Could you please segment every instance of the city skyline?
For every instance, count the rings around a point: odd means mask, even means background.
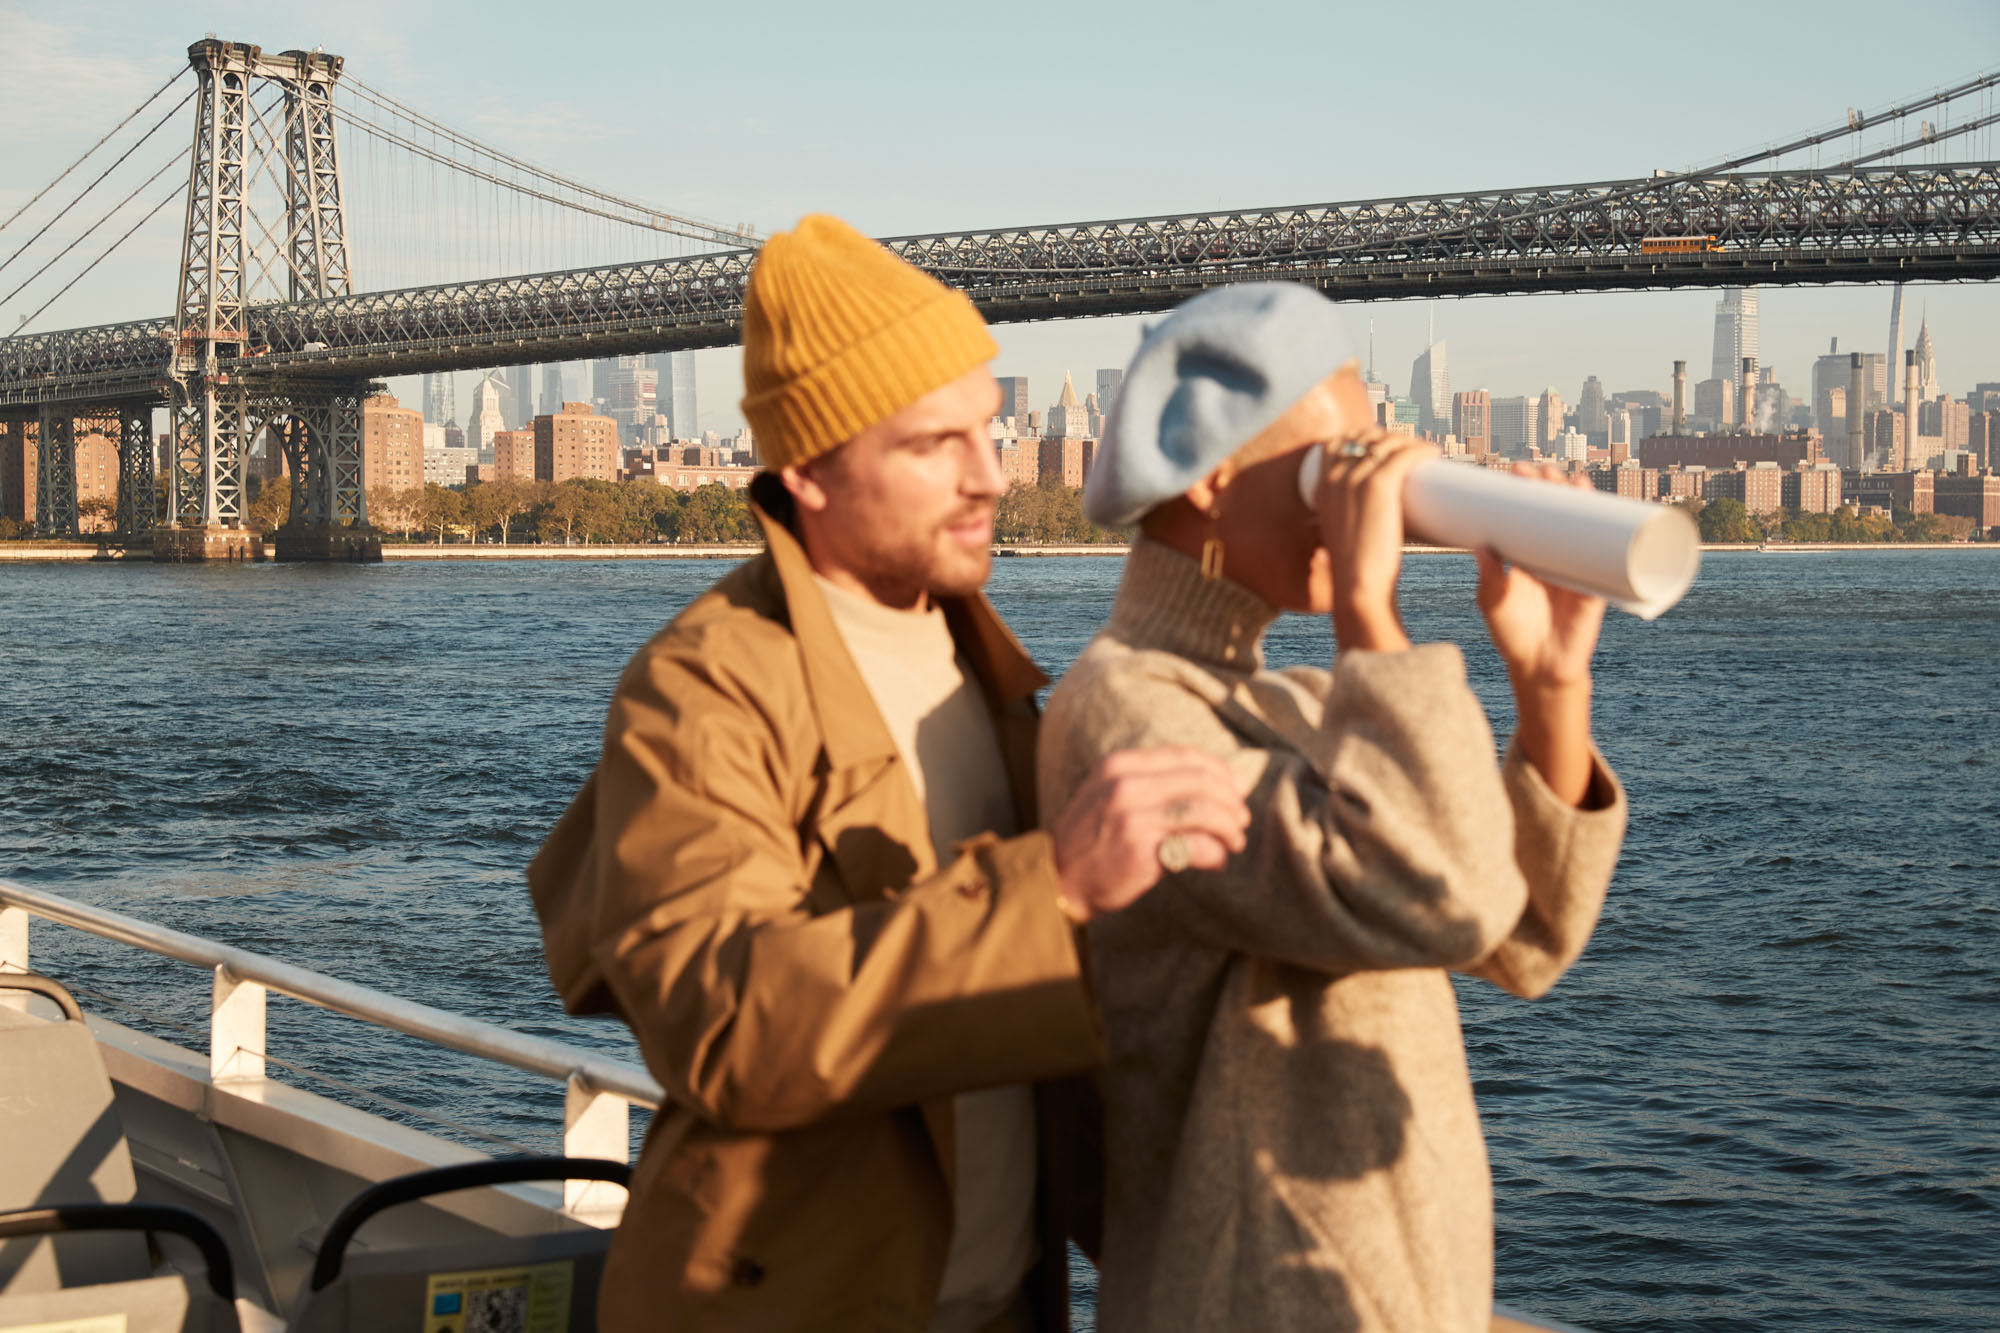
[[[1732,288],[1715,287],[1664,292],[1598,293],[1343,305],[1356,347],[1368,342],[1370,318],[1375,322],[1376,371],[1398,398],[1415,398],[1410,373],[1432,338],[1449,349],[1447,384],[1438,419],[1449,429],[1452,392],[1484,389],[1495,399],[1539,396],[1549,387],[1574,406],[1585,381],[1595,375],[1607,395],[1651,389],[1671,397],[1673,361],[1689,362],[1689,415],[1695,413],[1695,384],[1712,365],[1717,305]],[[1816,364],[1836,338],[1842,363],[1851,352],[1884,356],[1895,288],[1883,285],[1856,289],[1756,286],[1759,362],[1799,405],[1812,406]],[[1001,351],[990,367],[1001,380],[1026,379],[1028,410],[1045,414],[1058,400],[1066,373],[1089,385],[1099,370],[1122,370],[1148,324],[1158,316],[1075,321],[1093,332],[1101,350],[1068,360],[1049,344],[1050,325],[995,325],[992,331]],[[1993,296],[1976,285],[1910,284],[1905,290],[1904,350],[1915,350],[1919,329],[1926,330],[1935,349],[1935,382],[1949,396],[1962,397],[1980,382],[2000,382],[2000,349],[1989,360],[1973,361],[1959,348],[1980,341],[1965,325],[1991,319],[1992,312],[1950,307],[1942,320],[1937,293]],[[1528,302],[1628,302],[1656,302],[1674,308],[1674,324],[1644,319],[1644,307],[1622,319],[1588,323],[1564,341],[1576,363],[1542,376],[1535,356],[1511,338],[1505,307]],[[700,429],[728,437],[740,429],[740,353],[732,348],[692,353],[704,401]],[[1661,349],[1652,359],[1613,354],[1601,344],[1622,337]],[[424,401],[423,376],[389,380],[391,392],[410,404]],[[456,399],[462,405],[483,371],[458,373]],[[1631,368],[1629,376],[1592,368],[1622,364]],[[1821,314],[1845,316],[1840,324],[1816,324]],[[1903,368],[1899,357],[1895,381],[1900,392]],[[1854,296],[1870,298],[1855,309]]]

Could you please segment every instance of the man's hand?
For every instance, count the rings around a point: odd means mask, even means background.
[[[1548,584],[1517,568],[1509,569],[1490,549],[1477,552],[1480,574],[1478,601],[1491,638],[1508,671],[1517,702],[1520,746],[1556,795],[1574,805],[1585,797],[1590,776],[1590,666],[1605,613],[1605,601]],[[1560,469],[1546,466],[1539,475],[1553,484],[1563,484]],[[1538,474],[1528,465],[1516,464],[1515,474],[1530,477]],[[1578,475],[1570,484],[1589,489],[1589,481]]]
[[[1169,838],[1179,837],[1190,867],[1220,869],[1230,853],[1243,850],[1250,815],[1234,773],[1223,761],[1189,748],[1121,750],[1106,757],[1072,798],[1052,828],[1060,894],[1071,917],[1078,921],[1126,907],[1154,886],[1163,874],[1161,847]]]

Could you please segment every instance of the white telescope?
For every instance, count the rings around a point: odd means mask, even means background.
[[[1450,546],[1489,547],[1507,561],[1552,584],[1601,598],[1642,619],[1652,620],[1677,603],[1692,584],[1700,564],[1700,539],[1696,523],[1678,508],[1549,483],[1483,467],[1430,460],[1413,468],[1404,487],[1406,529],[1424,540]],[[1315,508],[1325,446],[1306,449],[1299,475],[1299,491],[1309,509]]]

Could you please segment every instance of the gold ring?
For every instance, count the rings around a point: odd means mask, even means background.
[[[1164,870],[1170,873],[1177,873],[1188,868],[1191,863],[1191,856],[1186,839],[1180,833],[1173,833],[1164,838],[1158,847],[1157,856],[1160,864]]]

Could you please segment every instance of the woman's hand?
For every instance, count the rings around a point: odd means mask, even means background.
[[[1404,537],[1402,488],[1412,468],[1437,456],[1436,448],[1408,436],[1375,430],[1356,442],[1367,450],[1357,458],[1344,455],[1342,445],[1327,445],[1316,505],[1321,542],[1330,556],[1334,631],[1341,650],[1400,651],[1411,646],[1396,609],[1395,592]]]
[[[1575,805],[1587,794],[1592,765],[1590,743],[1591,664],[1605,612],[1604,600],[1546,584],[1523,570],[1506,567],[1493,550],[1477,552],[1480,573],[1478,602],[1495,647],[1507,667],[1519,714],[1518,742],[1557,796]],[[1560,469],[1548,465],[1538,473],[1547,482],[1564,484]],[[1533,466],[1516,464],[1514,474],[1529,478],[1538,475]],[[1568,483],[1589,489],[1589,481],[1579,475]]]

